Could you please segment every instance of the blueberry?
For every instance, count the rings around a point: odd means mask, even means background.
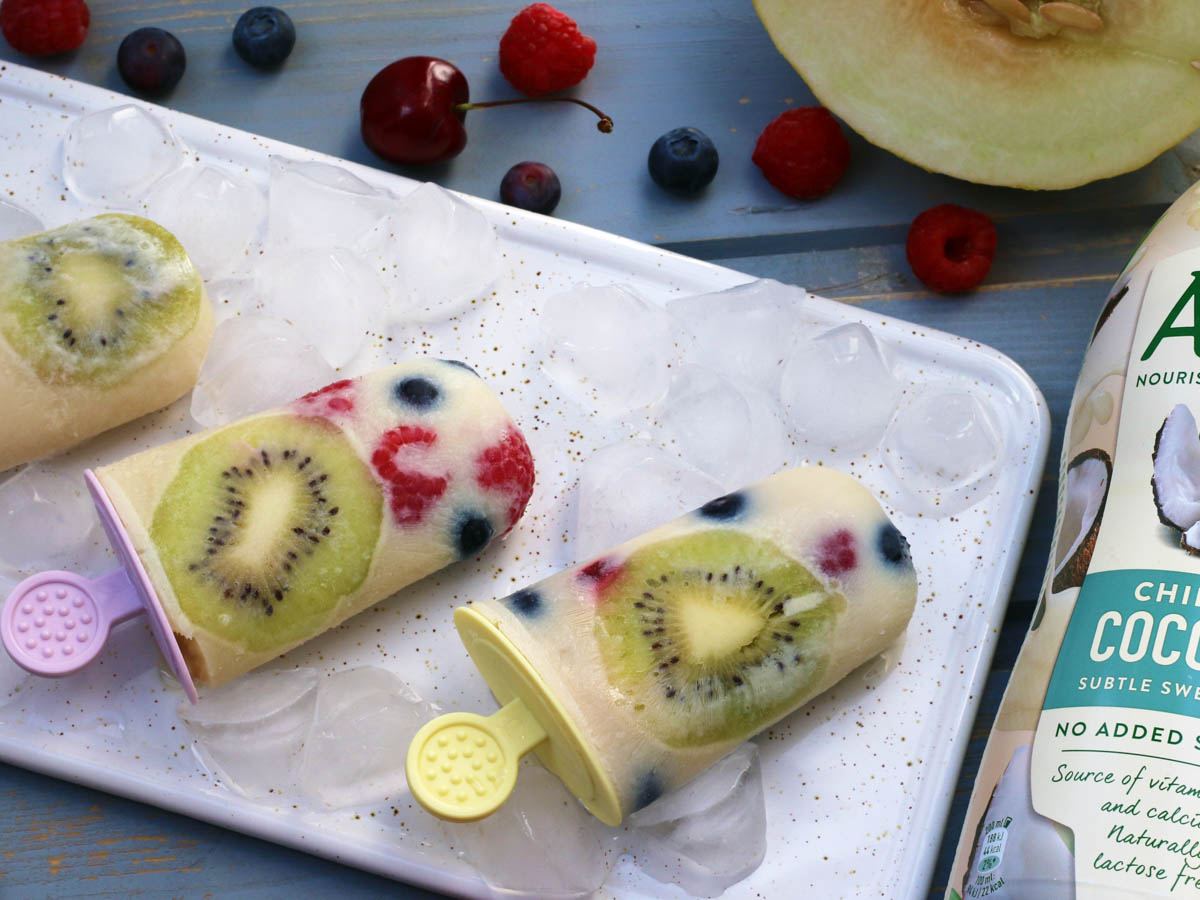
[[[542,214],[549,214],[556,208],[561,196],[561,184],[555,172],[547,165],[537,162],[525,161],[512,166],[502,179],[500,187],[500,200],[504,204]]]
[[[523,589],[511,595],[503,601],[515,612],[529,618],[537,618],[543,610],[544,600],[536,591],[529,589]]]
[[[456,524],[455,531],[455,541],[461,556],[466,557],[474,556],[486,547],[494,532],[491,522],[484,516],[477,513],[471,513],[460,517]]]
[[[728,520],[736,517],[743,511],[746,505],[746,499],[745,494],[739,492],[729,494],[713,499],[698,509],[699,513],[706,517],[721,520]]]
[[[703,132],[691,127],[675,128],[658,138],[652,146],[648,158],[649,173],[657,185],[666,191],[679,195],[689,195],[700,191],[712,181],[718,169],[718,153],[713,143]]]
[[[141,93],[155,95],[167,93],[179,82],[186,68],[186,54],[180,41],[171,33],[156,27],[145,27],[136,30],[127,35],[120,44],[117,55],[117,67],[122,78],[130,88]]]
[[[421,409],[427,409],[435,406],[440,399],[441,392],[437,385],[429,379],[418,376],[412,376],[403,379],[394,386],[393,391],[396,397],[401,403]]]
[[[289,15],[276,7],[254,7],[243,13],[236,23],[233,33],[233,46],[244,61],[257,68],[267,69],[280,65],[292,51],[296,38],[294,25]]]
[[[475,375],[478,375],[475,369],[460,360],[450,359],[441,359],[440,361],[449,365],[464,369],[469,372]]]
[[[665,786],[660,776],[652,769],[640,776],[638,780],[635,793],[634,806],[635,811],[643,808],[661,797],[665,791]]]
[[[910,560],[910,553],[908,541],[899,530],[891,523],[886,523],[880,529],[877,541],[879,550],[883,557],[890,563],[898,565]]]

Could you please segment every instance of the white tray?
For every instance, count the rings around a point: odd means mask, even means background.
[[[912,543],[921,596],[898,659],[870,664],[760,738],[768,819],[767,859],[731,896],[923,896],[927,892],[950,799],[1029,523],[1047,452],[1049,416],[1039,390],[1013,361],[977,343],[815,297],[805,316],[822,323],[865,322],[888,347],[903,381],[962,383],[989,397],[1005,428],[1007,454],[991,494],[962,514],[938,521],[889,511]],[[654,302],[743,283],[748,276],[586,228],[470,198],[497,227],[505,254],[505,273],[494,301],[463,316],[461,329],[434,326],[416,340],[388,345],[388,356],[422,353],[468,360],[496,387],[530,439],[538,465],[538,484],[530,509],[515,533],[480,559],[435,576],[289,655],[286,663],[332,670],[359,665],[387,666],[444,707],[488,711],[495,707],[448,623],[451,609],[469,597],[506,593],[573,561],[564,539],[580,459],[613,437],[555,393],[523,391],[522,381],[537,368],[530,341],[531,307],[575,282],[628,284]],[[247,800],[226,789],[198,763],[175,711],[181,697],[162,682],[152,640],[142,624],[116,630],[102,664],[64,680],[32,680],[0,708],[0,759],[441,891],[466,896],[488,896],[487,888],[469,865],[446,848],[417,846],[410,821],[424,815],[406,794],[378,804],[377,809],[318,810],[280,798],[277,806]],[[73,198],[59,180],[62,137],[76,115],[132,101],[127,97],[10,64],[0,71],[0,157],[7,197],[55,226],[100,211]],[[267,154],[331,161],[328,157],[161,108],[149,107],[203,160],[246,172],[265,187]],[[98,465],[182,432],[188,427],[187,401],[91,442],[60,460],[66,466]],[[626,897],[680,897],[682,890],[650,880],[626,858],[618,863],[600,894]],[[787,460],[848,468],[877,490],[885,481],[876,455],[850,466],[834,457]],[[340,162],[369,182],[406,194],[416,183],[381,171]],[[448,671],[431,663],[435,652],[462,662]],[[533,392],[548,401],[535,415]]]

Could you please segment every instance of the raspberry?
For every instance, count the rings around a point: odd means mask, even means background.
[[[623,567],[611,558],[602,557],[592,562],[579,570],[579,575],[592,582],[592,587],[598,594],[604,592],[607,588],[623,571]]]
[[[531,452],[521,433],[512,429],[496,444],[484,450],[476,459],[476,480],[481,488],[511,495],[507,513],[508,521],[505,531],[511,529],[523,512],[531,495],[534,481],[534,466]]]
[[[914,274],[930,289],[942,293],[963,292],[975,287],[985,278],[991,266],[997,243],[997,232],[991,220],[982,213],[953,204],[943,204],[922,212],[911,224],[906,241],[906,255]]]
[[[384,433],[379,444],[372,454],[371,462],[376,471],[387,484],[389,504],[396,522],[400,525],[411,525],[420,523],[428,511],[446,491],[449,482],[446,477],[427,475],[417,472],[400,469],[396,461],[396,454],[401,448],[413,445],[427,447],[433,444],[437,438],[436,433],[426,428],[409,425],[401,425]]]
[[[0,5],[0,30],[10,45],[19,52],[33,56],[44,56],[75,49],[83,43],[90,23],[90,10],[82,0],[1,0]]]
[[[772,185],[788,196],[799,199],[814,199],[828,193],[839,181],[847,169],[850,152],[849,144],[839,124],[824,106],[812,106],[787,110],[767,125],[757,140],[752,159]]]
[[[841,529],[825,537],[818,545],[818,563],[821,570],[826,576],[835,577],[841,575],[853,569],[857,562],[854,536],[849,530]]]
[[[334,413],[353,411],[354,406],[351,389],[353,382],[347,379],[332,383],[318,390],[309,393],[298,399],[296,403],[303,411],[328,416]]]
[[[566,89],[580,82],[592,67],[596,49],[596,41],[580,33],[574,20],[545,3],[539,2],[525,8],[515,16],[500,42],[499,63],[502,74],[518,90],[530,96],[537,96]]]

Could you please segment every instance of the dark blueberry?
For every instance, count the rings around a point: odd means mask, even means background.
[[[130,88],[144,94],[163,94],[171,90],[183,76],[186,66],[186,54],[180,41],[171,33],[156,27],[145,27],[133,31],[124,38],[118,49],[117,64],[120,75]]]
[[[491,538],[494,530],[492,525],[486,517],[473,512],[458,519],[456,527],[456,544],[462,557],[473,556],[478,553],[487,545]]]
[[[548,215],[555,209],[561,197],[561,184],[555,172],[547,165],[537,162],[525,161],[512,166],[502,179],[500,187],[500,200],[504,204],[534,212]]]
[[[665,787],[661,778],[655,771],[651,770],[640,777],[636,787],[634,806],[635,811],[644,808],[659,798],[665,791]]]
[[[241,58],[254,67],[264,69],[276,67],[284,61],[293,49],[296,37],[293,22],[286,12],[274,7],[255,7],[244,12],[238,20],[233,31],[233,46]]]
[[[887,561],[893,564],[901,564],[910,560],[910,553],[908,541],[899,530],[891,523],[886,523],[881,527],[878,537],[878,543],[879,551]]]
[[[699,513],[704,516],[720,520],[728,520],[736,517],[743,511],[746,505],[746,497],[742,492],[728,494],[714,499],[699,508]]]
[[[421,409],[427,409],[432,407],[439,401],[441,393],[437,385],[425,377],[414,376],[402,379],[394,386],[394,393],[397,399],[403,403]]]
[[[448,359],[442,359],[441,362],[464,369],[473,374],[478,375],[475,369],[460,360]]]
[[[713,142],[702,132],[692,126],[675,129],[659,137],[651,147],[648,158],[648,166],[651,177],[664,190],[679,195],[688,195],[700,191],[712,181],[718,169],[718,154]]]
[[[515,612],[525,617],[534,618],[540,615],[543,610],[544,602],[540,594],[530,589],[523,589],[506,598],[505,603]]]

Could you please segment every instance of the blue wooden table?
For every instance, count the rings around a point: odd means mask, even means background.
[[[815,292],[979,340],[1011,356],[1031,374],[1046,396],[1054,426],[1048,468],[1011,602],[976,720],[954,803],[942,845],[930,895],[940,897],[984,740],[1033,610],[1051,538],[1062,427],[1084,346],[1109,284],[1141,236],[1193,175],[1186,149],[1168,153],[1141,171],[1072,191],[1037,194],[976,186],[923,172],[852,136],[853,160],[848,175],[831,197],[812,203],[791,202],[768,185],[750,161],[754,141],[765,124],[787,107],[815,102],[801,79],[774,49],[748,0],[637,2],[633,0],[574,0],[560,4],[599,42],[597,65],[576,93],[603,108],[617,123],[613,135],[600,136],[588,114],[570,107],[534,106],[468,114],[468,148],[452,163],[403,173],[492,199],[503,174],[515,162],[532,158],[552,165],[564,184],[557,216],[763,276],[803,285]],[[266,74],[248,68],[231,49],[231,28],[245,6],[229,0],[192,0],[144,5],[93,0],[91,31],[83,48],[64,57],[30,60],[0,45],[0,57],[124,92],[114,61],[119,40],[136,27],[155,24],[176,33],[188,51],[188,72],[164,104],[204,118],[371,165],[380,165],[358,138],[358,96],[374,72],[402,55],[437,55],[452,60],[466,73],[474,100],[513,96],[497,69],[497,40],[520,3],[458,0],[395,0],[386,4],[346,0],[307,0],[288,7],[299,33],[296,49],[281,71]],[[157,896],[279,897],[294,891],[304,896],[425,897],[431,894],[186,818],[0,764],[0,897]],[[979,208],[996,218],[1001,242],[994,268],[983,288],[960,300],[933,296],[911,277],[902,245],[908,222],[922,209],[943,201]],[[678,125],[694,125],[712,136],[722,156],[718,177],[702,197],[685,201],[662,194],[645,174],[648,147],[661,132]]]

